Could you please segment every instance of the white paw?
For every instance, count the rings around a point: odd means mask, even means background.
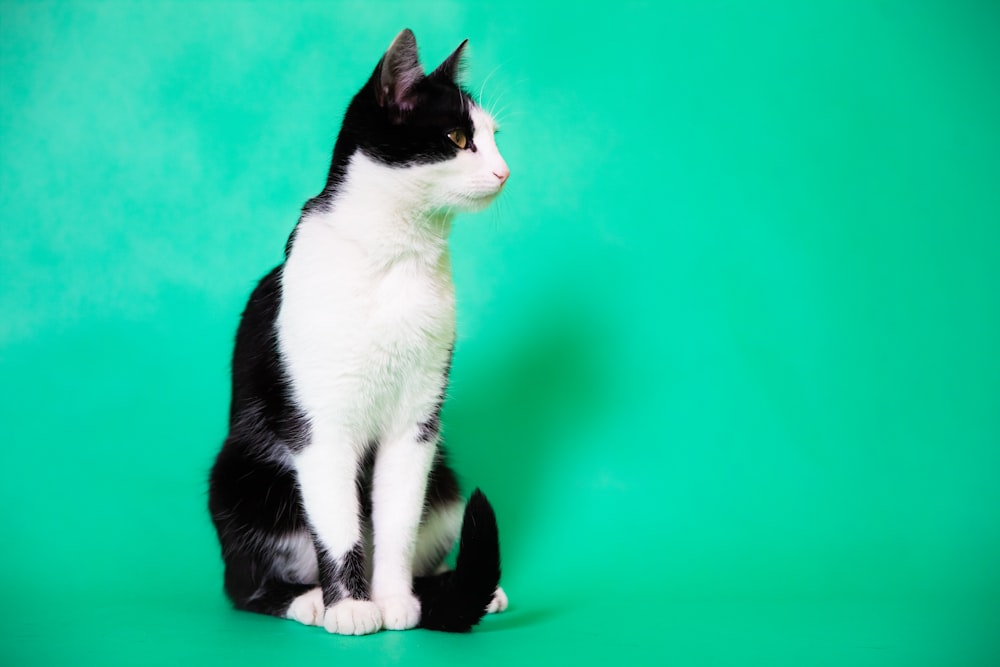
[[[487,606],[486,611],[488,614],[504,612],[508,607],[508,598],[502,588],[498,586],[491,601]]]
[[[347,599],[338,602],[325,610],[324,627],[328,632],[345,635],[362,635],[369,634],[379,631],[382,626],[382,617],[378,607],[374,602],[361,600]]]
[[[295,620],[306,625],[320,625],[323,623],[325,608],[321,589],[318,586],[295,598],[291,603],[286,613],[286,617],[290,619]]]
[[[419,600],[411,594],[403,594],[384,597],[377,599],[377,603],[381,611],[385,629],[392,630],[406,630],[414,627],[419,623],[421,608]]]

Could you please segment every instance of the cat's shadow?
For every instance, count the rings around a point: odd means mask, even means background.
[[[537,556],[526,538],[540,530],[554,529],[533,524],[548,513],[539,509],[548,501],[565,492],[566,458],[579,462],[575,440],[602,416],[608,400],[610,350],[616,343],[611,327],[584,300],[569,293],[556,293],[537,300],[523,311],[519,326],[488,349],[472,340],[458,343],[453,381],[443,415],[445,439],[456,467],[468,490],[480,486],[497,508],[505,563],[528,562]]]
[[[559,615],[560,609],[551,607],[523,609],[519,606],[512,606],[511,608],[501,613],[486,617],[474,630],[475,633],[501,632],[514,630],[525,627],[537,626],[549,619]]]

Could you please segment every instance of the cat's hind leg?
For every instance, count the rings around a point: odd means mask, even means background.
[[[452,550],[456,543],[461,527],[464,510],[464,503],[460,498],[444,504],[429,506],[425,512],[418,530],[417,541],[414,557],[413,576],[425,576],[442,572],[446,567],[444,562],[446,557]]]
[[[316,553],[301,510],[294,476],[288,468],[272,460],[259,458],[247,452],[254,449],[246,442],[230,437],[213,467],[210,482],[210,511],[220,539],[225,566],[224,589],[237,609],[292,619],[311,625],[323,624],[322,594],[317,595],[318,567]]]
[[[226,567],[224,583],[226,592],[237,609],[296,620],[308,625],[318,625],[323,623],[323,612],[322,593],[315,583],[298,583],[282,581],[272,577],[259,578],[253,575],[261,569],[261,564],[250,558],[231,558]],[[318,598],[318,609],[314,606]]]
[[[227,556],[224,583],[227,593],[238,609],[292,619],[307,625],[322,625],[324,621],[324,608],[322,591],[318,584],[318,567],[314,549],[307,533],[295,533],[279,538],[258,534],[254,549],[241,549]]]
[[[296,597],[291,603],[286,610],[285,616],[290,619],[295,620],[306,625],[323,625],[325,613],[322,590],[318,585]]]
[[[508,597],[502,587],[498,586],[495,591],[492,600],[486,608],[487,614],[501,613],[507,609],[509,605]]]

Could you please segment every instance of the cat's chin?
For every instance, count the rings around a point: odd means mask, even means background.
[[[461,202],[453,203],[436,210],[436,214],[442,214],[449,218],[456,214],[471,213],[475,213],[486,209],[497,197],[498,193],[477,197],[466,197]]]
[[[475,197],[470,197],[464,204],[462,208],[465,212],[477,212],[486,208],[497,198],[500,193],[500,189],[495,192]]]

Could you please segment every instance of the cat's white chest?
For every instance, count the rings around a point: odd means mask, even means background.
[[[386,272],[370,285],[363,330],[365,341],[360,341],[367,363],[371,390],[375,392],[384,391],[393,392],[402,392],[412,385],[420,385],[425,375],[439,375],[453,342],[455,321],[454,293],[449,280],[403,265]]]
[[[369,258],[350,244],[322,244],[324,232],[302,229],[299,244],[287,260],[283,274],[282,306],[278,321],[279,346],[298,402],[311,420],[354,439],[377,439],[395,434],[426,418],[440,398],[454,338],[455,301],[446,254],[437,262],[428,262],[420,256],[374,267]]]

